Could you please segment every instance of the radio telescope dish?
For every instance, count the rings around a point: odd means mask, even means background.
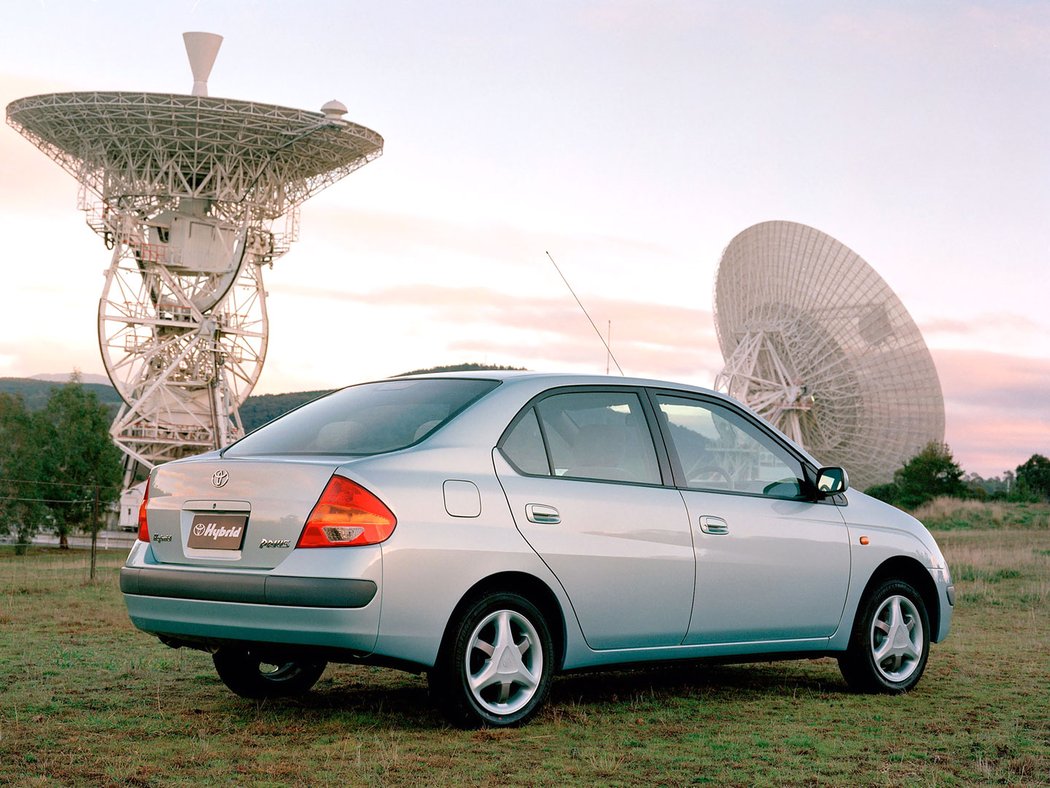
[[[867,263],[843,244],[810,226],[784,221],[769,221],[747,228],[725,248],[716,277],[714,306],[717,335],[726,364],[714,385],[745,403],[825,463],[846,467],[853,486],[860,489],[891,481],[894,472],[931,441],[943,442],[945,421],[943,399],[936,368],[917,326],[893,291]]]
[[[192,95],[118,92],[63,93],[26,97],[7,105],[7,122],[81,183],[80,204],[88,223],[112,252],[98,311],[98,335],[105,369],[124,402],[110,431],[125,456],[125,487],[133,485],[137,469],[229,444],[243,432],[238,409],[258,382],[266,352],[268,336],[262,269],[284,253],[297,237],[299,207],[306,199],[381,155],[384,139],[374,131],[344,120],[345,106],[334,100],[317,112],[208,96],[207,80],[223,37],[206,33],[184,34],[194,79]]]

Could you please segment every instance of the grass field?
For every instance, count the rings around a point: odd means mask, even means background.
[[[689,665],[560,677],[547,707],[533,723],[521,729],[471,732],[449,728],[432,709],[422,677],[374,668],[331,665],[313,692],[298,701],[252,702],[231,695],[216,677],[208,654],[166,648],[129,624],[116,584],[122,553],[102,554],[97,582],[89,582],[86,552],[36,551],[22,558],[0,552],[0,785],[155,785],[178,784],[311,785],[528,784],[676,785],[697,784],[1050,785],[1050,506],[993,516],[970,513],[937,533],[960,592],[952,636],[933,648],[926,675],[915,692],[897,698],[848,694],[833,660],[726,666]]]

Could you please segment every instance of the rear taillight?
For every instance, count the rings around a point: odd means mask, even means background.
[[[300,548],[367,545],[383,542],[391,535],[396,525],[396,519],[392,512],[372,493],[347,478],[335,475],[330,480],[310,515],[297,544]]]
[[[138,540],[145,542],[150,542],[147,519],[147,506],[149,498],[149,479],[148,477],[144,489],[143,499],[140,505],[138,515]]]

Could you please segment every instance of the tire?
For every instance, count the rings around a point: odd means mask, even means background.
[[[431,692],[450,721],[461,728],[519,726],[532,717],[542,705],[548,693],[555,664],[552,639],[547,621],[535,605],[526,598],[516,593],[488,593],[470,604],[450,630],[437,663],[429,675]]]
[[[244,698],[261,699],[297,696],[308,692],[318,680],[327,666],[326,661],[304,661],[300,660],[270,661],[274,657],[264,656],[250,647],[222,647],[213,654],[213,661],[219,677],[230,690]]]
[[[930,627],[926,607],[922,597],[910,584],[902,580],[890,579],[880,582],[865,599],[856,618],[847,651],[839,659],[840,670],[850,688],[858,692],[896,694],[908,691],[918,683],[926,666],[930,645]]]

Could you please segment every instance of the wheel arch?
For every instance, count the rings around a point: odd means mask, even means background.
[[[927,613],[931,635],[939,631],[941,613],[938,598],[936,585],[927,568],[913,558],[905,556],[895,556],[886,560],[876,568],[869,579],[861,596],[861,606],[858,610],[858,615],[865,601],[879,584],[890,579],[900,579],[912,585],[921,596]]]
[[[516,593],[526,598],[538,608],[545,618],[553,642],[555,662],[554,669],[558,672],[564,663],[567,638],[565,617],[560,604],[555,594],[544,582],[532,575],[519,572],[503,572],[483,578],[465,592],[454,609],[446,624],[442,637],[439,654],[445,653],[450,640],[454,635],[456,624],[464,614],[467,608],[481,597],[489,593],[504,592]]]

